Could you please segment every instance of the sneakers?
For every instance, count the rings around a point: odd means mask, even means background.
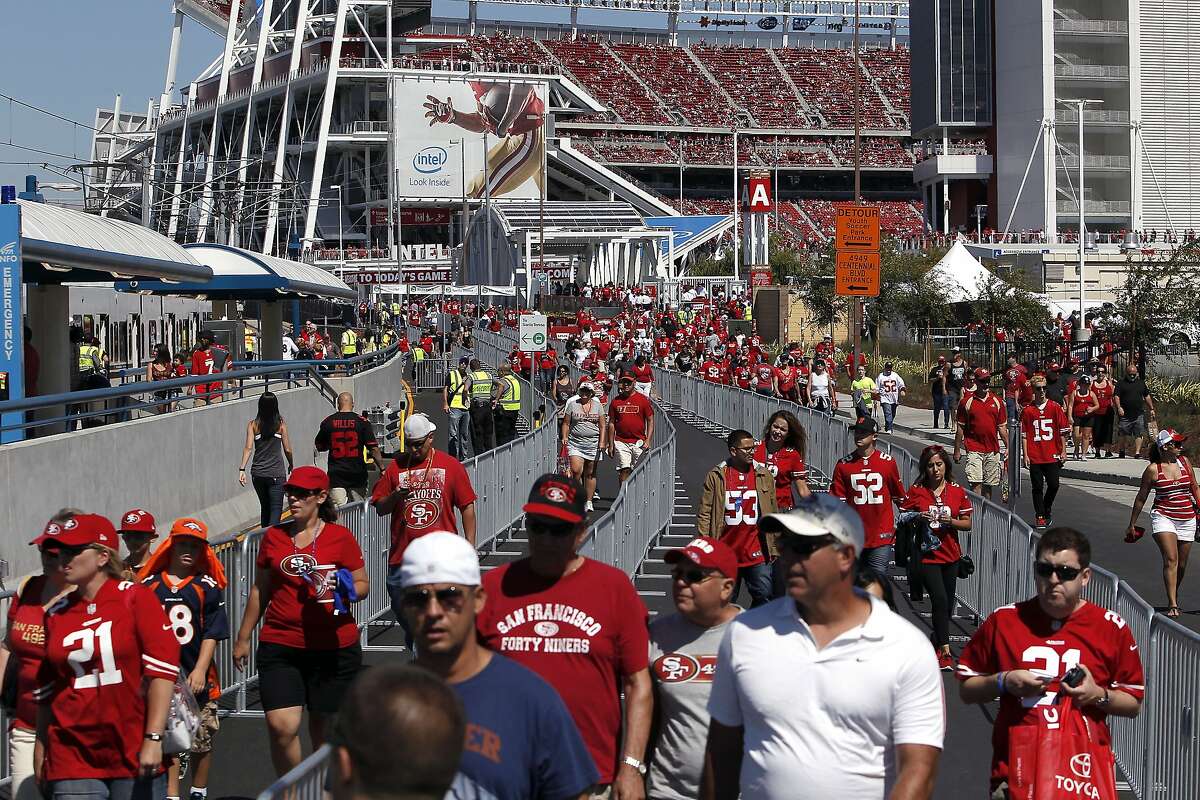
[[[952,654],[940,651],[938,653],[938,662],[939,670],[949,672],[953,672],[956,668],[956,663]]]
[[[594,511],[593,502],[590,500],[586,502],[585,510],[590,513]]]
[[[1043,529],[1048,527],[1049,521],[1047,517],[1039,516],[1035,518],[1035,528]]]

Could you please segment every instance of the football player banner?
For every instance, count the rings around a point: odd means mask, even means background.
[[[1038,724],[1016,726],[1009,729],[1009,788],[1011,800],[1076,800],[1083,797],[1092,800],[1117,800],[1114,758],[1110,747],[1097,742],[1089,720],[1075,708],[1070,697],[1064,697],[1058,705],[1039,706]]]
[[[542,196],[546,83],[481,77],[471,80],[449,77],[432,81],[397,78],[393,80],[393,147],[398,199],[442,199],[500,197],[533,199]]]

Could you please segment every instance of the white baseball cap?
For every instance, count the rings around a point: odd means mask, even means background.
[[[408,417],[404,424],[403,428],[404,436],[408,439],[424,439],[437,429],[433,422],[424,413],[415,413]]]
[[[774,532],[811,537],[831,535],[841,543],[854,547],[856,553],[861,553],[865,543],[865,534],[861,518],[847,503],[830,495],[822,493],[812,493],[809,498],[801,500],[792,510],[765,515],[760,521],[759,528],[763,533]]]
[[[444,531],[426,534],[412,541],[405,549],[401,567],[401,588],[405,589],[415,585],[422,585],[444,583],[472,586],[480,586],[481,578],[478,556],[473,546],[462,536]]]

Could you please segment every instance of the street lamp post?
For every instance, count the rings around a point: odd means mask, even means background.
[[[739,278],[739,253],[740,249],[739,232],[739,205],[740,199],[738,179],[738,130],[735,125],[732,130],[733,140],[733,267],[733,277],[736,282]]]
[[[339,256],[344,269],[345,263],[344,239],[343,224],[343,193],[341,184],[329,186],[330,190],[337,190],[338,194],[338,211],[339,245]]]
[[[1080,98],[1058,101],[1063,104],[1075,108],[1078,119],[1078,187],[1077,191],[1078,229],[1078,272],[1079,318],[1077,331],[1084,330],[1085,308],[1085,282],[1084,278],[1086,238],[1084,184],[1085,169],[1084,158],[1084,112],[1088,104],[1102,104],[1102,100]]]

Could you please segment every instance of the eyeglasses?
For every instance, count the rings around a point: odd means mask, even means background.
[[[795,535],[786,535],[780,539],[779,545],[800,560],[807,560],[812,554],[821,549],[838,543],[837,539],[830,535],[815,537]]]
[[[1048,579],[1052,575],[1057,575],[1062,582],[1069,582],[1075,580],[1081,573],[1083,568],[1059,565],[1055,565],[1047,562],[1036,561],[1034,565],[1035,572],[1037,576]]]
[[[702,583],[711,578],[716,576],[715,573],[705,571],[699,568],[674,568],[671,573],[672,580],[681,580],[685,583],[691,585]]]
[[[417,589],[406,591],[402,597],[402,604],[406,609],[417,610],[426,608],[431,598],[436,598],[438,605],[445,610],[456,611],[462,608],[465,600],[465,592],[456,585],[436,590],[424,589]]]
[[[750,453],[754,451],[756,446],[752,443],[751,445],[740,447],[735,446],[730,448],[732,450],[737,452],[741,452]]]
[[[527,516],[525,522],[526,531],[532,535],[548,535],[554,537],[564,537],[574,534],[575,527],[569,524],[554,525],[536,521]]]

